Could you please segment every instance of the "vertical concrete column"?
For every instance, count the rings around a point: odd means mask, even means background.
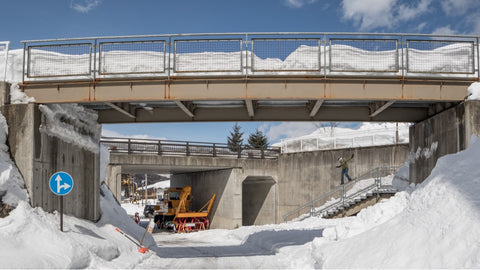
[[[410,180],[414,183],[421,183],[429,176],[437,161],[441,157],[448,154],[456,153],[466,148],[469,144],[469,140],[473,134],[480,135],[480,125],[479,121],[480,111],[480,101],[469,101],[460,104],[453,108],[449,109],[426,120],[418,123],[410,128]]]
[[[32,104],[4,105],[1,110],[6,119],[9,126],[8,143],[12,157],[24,179],[26,187],[30,197],[32,207],[41,207],[46,211],[59,210],[59,198],[50,191],[48,182],[51,175],[58,171],[68,172],[74,179],[74,187],[70,193],[64,197],[64,213],[88,220],[95,221],[100,217],[99,206],[99,152],[93,152],[63,140],[40,131],[40,126],[48,124],[39,109],[38,105]],[[75,125],[72,123],[64,123],[68,125]]]
[[[107,175],[106,180],[105,180],[107,185],[110,189],[118,203],[120,203],[122,198],[121,197],[121,180],[122,167],[118,165],[109,165],[107,168]]]
[[[6,82],[0,82],[0,106],[2,106],[10,103],[10,84]]]

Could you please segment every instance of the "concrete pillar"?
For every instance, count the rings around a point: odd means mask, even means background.
[[[2,106],[10,103],[10,84],[5,82],[0,82],[0,106]]]
[[[107,166],[107,175],[105,180],[107,185],[113,194],[118,203],[122,202],[121,201],[121,180],[122,167],[118,165],[109,165],[111,166]]]
[[[416,124],[410,128],[410,181],[414,183],[421,183],[429,176],[437,161],[441,157],[448,154],[456,153],[468,147],[471,136],[475,134],[480,136],[480,101],[467,101],[423,121]]]
[[[1,112],[5,117],[9,126],[8,141],[11,155],[24,179],[26,187],[30,197],[32,207],[40,207],[49,212],[59,209],[59,198],[50,191],[48,183],[51,176],[58,171],[65,171],[73,177],[74,187],[70,193],[64,197],[64,213],[88,220],[95,221],[100,217],[99,206],[99,154],[64,141],[54,136],[49,136],[38,128],[42,125],[46,125],[44,117],[36,104],[16,104],[1,107]],[[74,123],[65,123],[73,127]]]

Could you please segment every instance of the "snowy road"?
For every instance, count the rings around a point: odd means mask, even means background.
[[[155,250],[158,256],[164,258],[185,258],[208,257],[220,257],[255,256],[274,255],[278,249],[286,246],[301,245],[313,241],[314,238],[322,236],[323,229],[316,229],[314,230],[297,230],[275,231],[263,231],[255,233],[249,236],[246,241],[238,245],[228,245],[226,246],[220,245],[217,239],[211,242],[206,241],[194,242],[190,239],[183,241],[184,246],[178,246],[179,242],[175,242],[170,246],[166,241],[158,240],[161,236],[154,237],[159,245]]]

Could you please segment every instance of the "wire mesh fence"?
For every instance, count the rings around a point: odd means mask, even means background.
[[[321,39],[252,39],[252,71],[320,71],[320,57]]]
[[[242,72],[242,39],[216,40],[210,40],[176,40],[174,43],[174,72]]]
[[[99,74],[103,75],[112,74],[134,74],[157,73],[165,73],[166,53],[166,40],[161,40],[159,41],[143,41],[121,42],[103,42],[99,44]]]
[[[337,72],[398,72],[399,70],[398,41],[394,39],[341,39],[331,38],[329,45],[329,49],[330,71]]]
[[[480,78],[478,52],[479,37],[462,37],[448,36],[453,40],[440,40],[441,36],[419,35],[409,35],[410,39],[403,35],[388,34],[356,35],[352,34],[292,33],[248,33],[243,35],[237,34],[217,34],[110,37],[98,38],[24,41],[25,50],[23,62],[25,67],[24,80],[39,81],[53,79],[60,77],[65,80],[86,76],[90,79],[101,78],[133,78],[142,76],[155,77],[208,76],[269,75],[267,76],[303,75],[327,77],[334,77],[343,72],[365,76],[377,77],[399,75],[406,78],[419,76],[435,78]],[[217,39],[202,39],[210,36],[220,37]],[[366,36],[373,36],[376,38],[363,38]],[[3,46],[0,42],[0,53]]]
[[[407,72],[418,73],[446,73],[469,74],[475,73],[475,47],[474,42],[466,41],[451,41],[429,40],[407,40]]]
[[[29,46],[27,50],[27,77],[35,78],[36,77],[49,77],[72,76],[87,76],[92,74],[92,43],[80,43],[78,44],[63,44],[51,45]]]

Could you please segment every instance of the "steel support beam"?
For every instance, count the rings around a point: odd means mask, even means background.
[[[251,119],[252,118],[256,115],[255,114],[252,100],[245,100],[245,105],[247,109],[248,115]]]
[[[387,102],[386,102],[382,105],[377,108],[376,107],[370,115],[371,119],[372,118],[376,116],[392,105],[395,101],[396,100],[392,100]]]
[[[173,101],[176,103],[178,107],[190,117],[192,118],[196,116],[185,106],[185,104],[181,101],[177,100]]]
[[[313,107],[310,112],[310,117],[313,118],[317,113],[323,103],[323,101],[321,98],[320,100],[316,100],[315,105]]]
[[[267,79],[227,79],[207,80],[185,79],[144,82],[100,82],[95,84],[84,82],[71,83],[27,84],[21,86],[27,95],[35,98],[36,103],[94,102],[137,102],[187,100],[300,100],[362,100],[383,101],[387,100],[432,101],[462,101],[467,95],[467,89],[472,81],[441,81],[411,80],[405,81],[394,79],[349,80],[345,79],[293,79],[289,80]]]
[[[133,115],[122,108],[110,102],[103,102],[107,105],[111,107],[117,111],[133,119],[137,118],[135,117],[137,116]]]

